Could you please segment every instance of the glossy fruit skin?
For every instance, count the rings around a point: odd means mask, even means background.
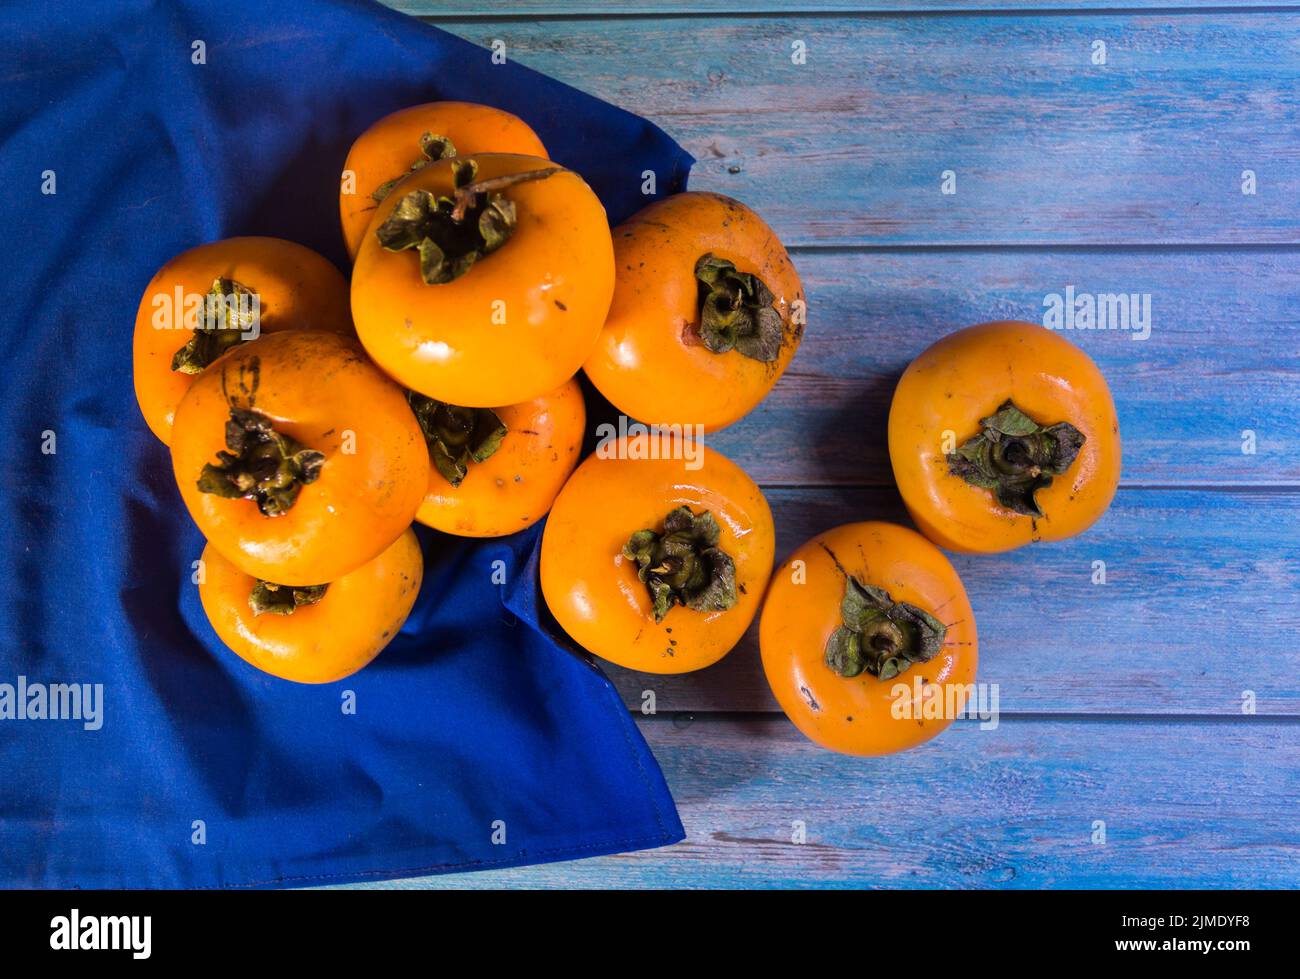
[[[370,362],[355,340],[330,334],[288,332],[264,336],[229,351],[200,376],[177,409],[172,448],[173,469],[183,500],[202,532],[219,552],[247,574],[282,584],[303,586],[335,581],[378,556],[411,525],[428,484],[429,462],[425,440],[403,392]],[[249,408],[249,397],[240,394],[241,367],[248,377],[255,364],[261,376],[251,406],[269,416],[279,432],[326,456],[319,478],[303,487],[292,508],[281,516],[265,517],[251,499],[227,499],[197,490],[201,470],[225,447],[225,429],[231,402]]]
[[[426,133],[449,138],[460,156],[491,152],[519,154],[542,158],[547,156],[546,148],[530,127],[518,117],[499,109],[473,103],[447,101],[422,104],[397,111],[377,121],[356,140],[350,150],[344,166],[355,178],[355,194],[340,193],[340,211],[343,233],[349,257],[355,259],[368,223],[378,205],[370,196],[383,184],[406,173],[420,156],[420,139]]]
[[[568,171],[511,187],[504,195],[515,202],[519,218],[511,239],[455,281],[430,286],[422,280],[415,251],[387,252],[373,234],[404,195],[418,189],[449,197],[452,192],[451,161],[441,161],[412,174],[383,201],[372,219],[354,265],[351,299],[358,334],[373,360],[403,385],[440,401],[467,407],[488,407],[525,402],[554,390],[578,372],[601,330],[613,291],[613,251],[604,207],[578,174]],[[557,166],[539,158],[506,154],[477,154],[480,180]]]
[[[796,550],[774,573],[760,621],[760,645],[764,671],[775,697],[796,727],[814,743],[844,754],[867,756],[889,754],[924,743],[951,725],[952,716],[926,718],[914,691],[918,676],[925,690],[942,688],[929,696],[947,697],[947,685],[951,685],[957,711],[967,702],[965,685],[975,682],[978,654],[975,620],[965,590],[953,567],[935,546],[912,530],[880,521],[843,525],[815,537]],[[841,603],[845,588],[845,571],[862,582],[885,589],[894,601],[912,604],[929,612],[948,626],[943,649],[929,661],[915,664],[885,682],[865,672],[848,679],[832,671],[825,663],[826,642],[841,623]],[[891,707],[901,695],[912,700],[911,716],[896,717]],[[796,584],[796,568],[802,568],[803,584]],[[900,683],[907,688],[905,693],[895,689]]]
[[[508,431],[497,450],[484,462],[470,462],[466,476],[456,488],[431,466],[428,491],[416,520],[442,532],[468,537],[500,537],[528,528],[546,515],[579,460],[585,428],[585,405],[578,381],[571,379],[553,392],[525,403],[493,409]]]
[[[209,544],[202,554],[204,577],[199,587],[201,601],[210,623],[225,645],[251,665],[274,676],[301,683],[330,683],[348,676],[369,664],[398,634],[418,595],[423,573],[423,556],[414,532],[409,529],[377,557],[329,585],[319,603],[299,607],[290,615],[254,614],[247,601],[257,579],[239,570]]]
[[[236,237],[201,245],[176,255],[157,272],[145,289],[137,313],[133,339],[134,384],[139,407],[152,432],[165,444],[169,444],[176,407],[197,376],[171,370],[173,356],[192,338],[199,310],[186,310],[184,329],[161,329],[154,326],[155,296],[173,297],[178,286],[185,295],[206,295],[215,278],[231,278],[258,293],[261,312],[260,328],[265,334],[286,330],[318,330],[351,335],[348,285],[333,264],[313,251],[290,241],[267,237]]]
[[[761,217],[737,201],[714,193],[686,192],[653,203],[613,230],[617,282],[607,322],[584,370],[601,393],[628,416],[649,424],[702,424],[708,432],[735,422],[763,399],[787,367],[800,342],[804,326],[792,316],[791,304],[805,300],[801,281],[784,247]],[[710,252],[761,278],[775,295],[775,306],[785,322],[784,340],[777,360],[767,363],[747,357],[734,350],[721,354],[711,353],[698,338],[699,301],[694,269],[698,258]]]
[[[1034,542],[1062,540],[1083,532],[1106,512],[1118,486],[1122,457],[1118,420],[1107,382],[1091,359],[1079,348],[1055,332],[1031,323],[998,321],[967,328],[944,337],[917,357],[903,374],[893,397],[888,426],[889,451],[895,479],[913,520],[925,535],[947,550],[971,553],[999,553]],[[980,419],[989,416],[1008,398],[1042,425],[1069,421],[1087,438],[1070,468],[1036,495],[1044,517],[1035,518],[1001,507],[990,492],[949,473],[943,449],[944,431],[951,432],[958,445],[978,432]]]
[[[773,518],[764,496],[746,473],[719,453],[703,447],[703,465],[695,471],[686,469],[682,459],[642,459],[589,457],[579,466],[556,500],[544,530],[540,562],[541,585],[548,607],[568,634],[591,653],[623,667],[658,674],[679,674],[701,669],[719,660],[737,644],[756,614],[774,558]],[[679,606],[672,608],[657,625],[646,586],[638,580],[635,562],[623,557],[622,547],[638,529],[659,529],[666,514],[679,505],[713,512],[721,528],[720,546],[735,560],[738,602],[729,610],[706,613]],[[631,438],[612,441],[610,452],[625,455]]]

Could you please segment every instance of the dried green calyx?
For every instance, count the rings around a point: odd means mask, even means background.
[[[633,534],[622,549],[623,556],[637,563],[639,580],[645,583],[650,594],[656,622],[661,621],[676,603],[701,612],[724,611],[733,607],[737,601],[734,560],[719,547],[720,528],[710,510],[697,515],[684,505],[671,511],[664,520],[662,532],[641,530]]]
[[[313,482],[319,477],[325,458],[321,452],[309,449],[276,431],[270,419],[259,411],[232,406],[225,432],[227,450],[217,452],[218,462],[205,464],[197,484],[199,491],[227,498],[243,498],[255,501],[264,516],[273,517],[282,515],[292,507],[302,487]]]
[[[250,338],[260,314],[260,300],[257,293],[233,279],[218,277],[205,295],[197,327],[188,342],[174,353],[171,370],[187,374],[198,374],[225,352],[246,338]]]
[[[865,672],[882,680],[887,680],[897,676],[914,664],[931,660],[943,646],[947,627],[931,614],[915,606],[894,601],[886,591],[846,575],[845,593],[841,605],[842,625],[831,634],[825,650],[825,663],[832,671],[843,677],[853,677]]]
[[[738,271],[733,263],[707,253],[698,259],[695,268],[700,304],[699,333],[705,347],[713,353],[725,353],[733,349],[744,356],[763,362],[773,362],[779,357],[784,327],[781,316],[774,306],[775,297],[765,283],[755,275]]]
[[[281,585],[258,578],[249,596],[249,605],[256,616],[266,613],[281,615],[291,615],[297,608],[317,604],[323,597],[330,585],[326,584],[298,587]]]
[[[431,461],[439,473],[454,487],[458,487],[467,474],[469,462],[483,462],[495,453],[507,433],[507,428],[491,409],[462,407],[440,402],[413,391],[408,391],[408,400],[426,440]]]
[[[453,281],[468,272],[475,262],[497,250],[508,241],[516,226],[517,216],[515,204],[500,192],[520,183],[545,178],[564,169],[552,167],[477,181],[478,163],[471,158],[452,161],[454,196],[438,196],[426,190],[415,190],[404,195],[376,232],[380,244],[389,251],[418,250],[421,275],[426,284],[435,285]]]
[[[1085,436],[1067,421],[1044,427],[1028,416],[1008,398],[993,415],[980,420],[981,432],[946,456],[950,474],[962,477],[968,484],[993,491],[999,504],[1017,513],[1037,518],[1044,515],[1035,498],[1036,491],[1051,485],[1053,476],[1065,473],[1074,461],[1085,441]]]
[[[457,151],[451,140],[447,137],[426,132],[420,137],[420,148],[421,154],[410,166],[407,172],[380,185],[370,196],[376,202],[382,202],[397,184],[410,174],[415,172],[434,162],[457,156]]]

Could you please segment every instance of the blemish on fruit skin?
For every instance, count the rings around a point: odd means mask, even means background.
[[[800,686],[800,692],[805,698],[811,710],[817,712],[821,712],[821,706],[815,699],[809,690],[806,686]]]

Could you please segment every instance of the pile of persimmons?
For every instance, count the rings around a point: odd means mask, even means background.
[[[168,446],[182,499],[207,540],[199,576],[202,605],[220,639],[252,666],[308,684],[336,681],[367,665],[400,631],[421,586],[423,559],[411,522],[454,535],[495,538],[525,529],[550,514],[541,540],[541,588],[554,618],[577,643],[604,660],[651,673],[685,673],[712,665],[736,645],[762,607],[759,637],[764,668],[777,700],[808,738],[842,752],[879,755],[924,742],[947,726],[972,692],[978,654],[974,618],[960,579],[939,549],[988,553],[1081,533],[1105,511],[1117,486],[1121,448],[1113,402],[1094,363],[1059,335],[1026,323],[990,323],[952,333],[921,354],[902,375],[891,410],[887,442],[898,486],[921,534],[889,523],[863,522],[828,530],[797,549],[773,575],[774,529],[768,503],[750,476],[700,440],[745,415],[767,394],[795,355],[807,316],[801,282],[784,247],[763,220],[739,202],[711,193],[682,193],[653,203],[611,232],[603,206],[578,173],[550,161],[540,140],[520,118],[486,106],[442,102],[413,107],[382,119],[358,138],[346,161],[339,201],[352,267],[350,285],[324,257],[283,239],[244,237],[199,245],[167,263],[146,287],[134,333],[135,390],[148,427]],[[578,463],[587,422],[579,371],[621,412],[640,423]]]

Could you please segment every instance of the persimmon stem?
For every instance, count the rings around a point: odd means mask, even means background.
[[[467,210],[472,206],[479,195],[497,193],[522,183],[543,179],[566,169],[562,167],[556,166],[478,180],[456,188],[455,195],[456,202],[452,212],[453,220],[462,221]]]
[[[699,334],[704,346],[713,353],[720,354],[734,350],[748,358],[769,363],[778,359],[784,334],[784,322],[775,307],[775,295],[756,274],[740,272],[733,263],[707,252],[697,260],[695,267],[699,301]]]
[[[408,400],[423,433],[431,460],[438,472],[454,487],[458,487],[468,473],[468,464],[484,462],[497,451],[508,431],[495,412],[486,408],[468,408],[440,402],[413,391],[408,391]]]
[[[309,586],[287,586],[257,578],[249,596],[249,605],[256,616],[266,613],[281,615],[291,615],[300,607],[315,605],[321,601],[329,587],[328,583]]]
[[[405,173],[382,184],[371,194],[371,198],[378,203],[383,201],[397,184],[411,174],[437,161],[457,156],[457,150],[449,138],[425,131],[420,140],[421,156],[414,161]]]
[[[217,463],[206,463],[197,482],[198,491],[230,499],[248,499],[256,502],[261,513],[268,517],[281,516],[293,506],[302,488],[318,479],[326,457],[321,452],[303,447],[300,443],[276,431],[270,418],[258,411],[232,406],[225,430],[227,450],[217,451]]]
[[[1036,499],[1036,492],[1051,485],[1054,476],[1064,474],[1074,462],[1086,440],[1081,431],[1067,421],[1045,427],[1026,414],[1009,399],[1002,403],[994,414],[980,420],[980,432],[945,457],[950,473],[961,478],[971,485],[992,491],[1000,505],[1019,514],[1040,518],[1044,514]]]
[[[684,505],[671,511],[664,519],[662,532],[646,529],[635,532],[622,549],[622,556],[637,563],[639,580],[645,583],[650,595],[656,622],[661,622],[673,606],[679,604],[697,611],[726,611],[737,603],[734,560],[719,547],[720,528],[712,512],[707,510],[697,515]]]
[[[839,676],[850,678],[865,672],[882,680],[892,679],[916,664],[933,658],[943,646],[947,627],[931,614],[914,605],[894,601],[887,591],[845,574],[845,591],[841,604],[841,626],[830,635],[824,654],[826,665]]]
[[[217,277],[206,294],[196,327],[190,339],[174,353],[171,365],[173,371],[186,374],[198,374],[229,349],[239,344],[240,340],[253,338],[257,321],[260,315],[260,298],[255,291],[233,279]]]
[[[566,170],[557,166],[478,180],[478,163],[472,158],[452,160],[453,192],[451,196],[438,196],[426,190],[416,190],[404,195],[375,232],[382,247],[390,251],[417,250],[420,273],[426,285],[447,284],[467,273],[475,263],[503,246],[513,234],[517,223],[516,205],[501,192],[524,182],[542,179]]]

